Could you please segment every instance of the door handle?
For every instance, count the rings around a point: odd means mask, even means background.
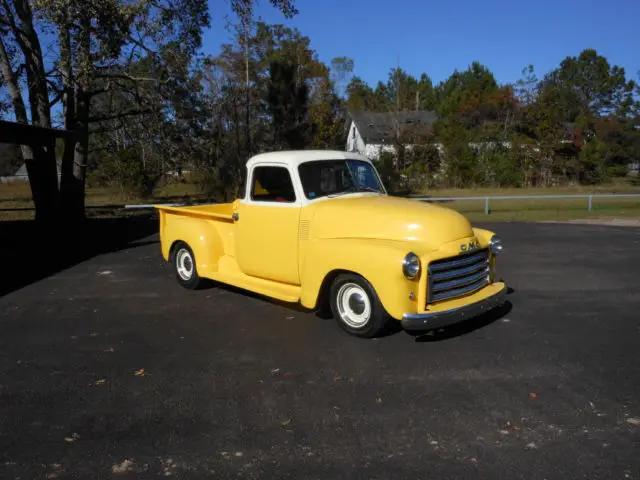
[[[237,221],[239,220],[239,213],[237,212],[233,212],[232,215],[232,220]]]

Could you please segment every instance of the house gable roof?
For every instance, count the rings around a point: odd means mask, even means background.
[[[377,144],[394,143],[396,122],[402,132],[412,129],[416,129],[422,133],[426,133],[429,127],[439,118],[435,111],[414,111],[392,112],[349,111],[349,115],[356,126],[365,143],[370,144]]]

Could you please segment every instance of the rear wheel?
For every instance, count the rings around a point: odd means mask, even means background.
[[[387,326],[390,320],[375,291],[368,281],[358,275],[350,274],[341,274],[336,277],[332,284],[330,294],[330,305],[334,317],[342,329],[355,336],[370,338],[382,333]]]
[[[178,242],[174,248],[172,257],[174,270],[178,283],[185,288],[193,290],[197,289],[202,286],[203,281],[198,275],[196,267],[195,257],[190,247],[185,242]]]

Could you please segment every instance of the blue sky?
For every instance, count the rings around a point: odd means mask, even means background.
[[[437,2],[410,0],[297,0],[296,5],[300,13],[293,20],[287,20],[265,0],[260,0],[257,14],[267,23],[280,23],[297,28],[311,39],[311,44],[322,61],[328,62],[335,56],[348,56],[355,61],[355,73],[374,86],[378,80],[386,81],[389,70],[397,64],[414,76],[427,72],[435,82],[445,79],[456,69],[463,70],[475,59],[489,67],[500,82],[511,82],[520,78],[522,69],[532,63],[539,77],[556,67],[565,56],[576,56],[585,48],[594,48],[610,62],[624,67],[628,77],[637,80],[640,67],[640,0],[541,0],[524,2],[520,0],[452,0]],[[216,53],[221,43],[229,41],[229,33],[224,30],[224,16],[231,14],[228,0],[209,0],[213,26],[204,37],[204,53]]]

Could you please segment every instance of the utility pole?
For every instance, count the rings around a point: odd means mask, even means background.
[[[400,56],[398,53],[397,59],[397,63],[395,75],[396,97],[395,131],[396,155],[396,170],[400,172],[403,167],[404,159],[400,158],[404,155],[401,153],[402,147],[401,147],[400,124],[399,120],[400,106],[400,93],[401,88],[400,81]]]
[[[400,80],[399,76],[400,68],[400,58],[399,54],[397,58],[396,77],[396,113],[398,113],[400,109]]]
[[[247,149],[249,153],[253,151],[252,147],[251,130],[251,100],[250,83],[249,60],[250,55],[249,46],[253,13],[252,7],[251,5],[245,13],[242,16],[241,20],[244,39],[245,83],[245,132]]]

